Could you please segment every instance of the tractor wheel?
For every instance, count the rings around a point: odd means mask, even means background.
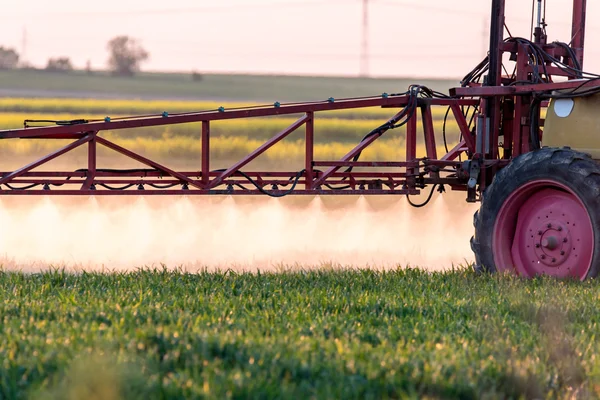
[[[475,254],[478,269],[489,272],[509,272],[525,277],[547,275],[559,278],[573,278],[581,280],[597,276],[600,261],[600,167],[588,155],[568,149],[545,148],[516,157],[507,167],[497,173],[492,183],[484,193],[480,209],[474,215],[475,234],[471,240],[471,246]]]

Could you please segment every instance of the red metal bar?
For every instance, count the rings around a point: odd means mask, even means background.
[[[441,158],[441,161],[452,161],[456,159],[462,152],[463,154],[466,145],[466,141],[463,139],[453,148],[445,155]]]
[[[83,133],[73,133],[65,134],[45,135],[37,137],[35,136],[28,137],[28,138],[33,139],[62,139],[60,140],[69,139],[75,140],[84,136],[90,132],[87,132]],[[0,132],[2,132],[1,129]]]
[[[501,85],[502,81],[502,62],[503,56],[502,45],[504,41],[505,13],[505,0],[492,0],[491,20],[490,31],[490,43],[488,55],[489,63],[487,78],[482,85],[489,87],[497,87]],[[493,158],[497,148],[500,125],[500,98],[495,95],[485,99],[485,107],[480,107],[480,112],[484,114],[484,119],[479,122],[484,122],[484,128],[481,132],[481,136],[480,140],[484,143],[482,153]],[[480,173],[480,188],[483,190],[488,179],[486,170]]]
[[[305,114],[307,117],[305,129],[305,170],[306,182],[305,186],[306,190],[312,189],[313,176],[314,150],[314,112],[309,112]]]
[[[503,42],[505,19],[505,0],[492,0],[491,21],[490,27],[489,62],[489,70],[487,84],[489,86],[499,86],[500,84],[502,68],[502,52],[501,47]],[[493,104],[489,105],[493,108]]]
[[[184,175],[174,171],[160,164],[146,158],[140,155],[115,144],[101,137],[97,136],[96,141],[100,144],[113,150],[130,158],[163,172],[168,175],[178,179],[183,182],[185,182],[194,187],[199,189],[203,189],[202,185],[194,180],[191,179]]]
[[[136,172],[122,171],[118,172],[96,171],[96,178],[99,180],[103,178],[122,178],[122,182],[135,181],[145,178],[159,178],[165,174],[163,172],[152,170],[153,171]],[[44,171],[31,171],[20,175],[24,177],[53,178],[57,177],[86,178],[86,172]],[[345,177],[351,175],[357,177],[371,177],[376,178],[389,175],[396,176],[403,176],[405,173],[395,172],[383,172],[379,171],[367,172],[347,172],[339,171],[332,174],[331,177]],[[272,178],[283,178],[288,179],[296,176],[297,171],[284,172],[264,171],[248,171],[245,174],[251,177]],[[418,161],[410,162],[362,162],[358,161],[355,166],[364,167],[393,167],[414,166],[418,165]],[[328,166],[335,163],[336,165],[347,166],[355,164],[351,162],[325,162],[314,162],[319,167],[322,163]],[[197,170],[192,172],[181,172],[179,173],[191,178],[200,175]],[[220,176],[220,171],[211,172],[211,176]],[[0,175],[11,173],[12,171],[7,172],[0,172]],[[428,160],[428,164],[435,162],[432,160]]]
[[[202,126],[201,149],[201,161],[202,181],[205,186],[208,184],[210,175],[210,122],[206,120],[202,122]]]
[[[88,142],[88,165],[87,178],[83,184],[80,190],[89,190],[92,184],[95,177],[96,171],[97,156],[96,155],[96,141],[95,136]]]
[[[460,105],[450,105],[451,108],[458,126],[462,134],[462,137],[470,151],[473,153],[475,152],[475,143],[470,130],[469,131],[468,123],[466,119],[459,106]]]
[[[585,85],[586,88],[591,88],[600,86],[599,82],[595,82],[584,79],[576,79],[568,81],[549,83],[512,86],[490,87],[463,87],[450,89],[451,95],[462,96],[499,96],[522,95],[538,92],[557,90],[575,88],[587,82],[591,82]]]
[[[25,190],[17,189],[19,190],[2,190],[2,195],[54,195],[71,196],[76,195],[99,196],[122,195],[134,195],[136,196],[145,195],[240,195],[244,196],[251,195],[258,195],[263,196],[265,194],[257,190],[235,190],[231,191],[225,190],[184,190],[180,189],[176,190],[164,190],[150,189],[138,190],[136,189],[124,190]],[[353,190],[349,189],[341,190],[300,190],[294,191],[294,195],[351,195],[355,196],[360,195],[416,195],[420,194],[420,190],[416,189],[377,189]],[[282,190],[274,190],[269,193],[280,195],[286,192]]]
[[[576,54],[581,67],[583,68],[585,35],[587,0],[573,0],[572,32],[571,44]]]
[[[411,161],[416,159],[417,135],[417,121],[415,116],[414,116],[408,120],[406,126],[406,161]],[[413,176],[418,170],[418,168],[407,168],[407,176]]]
[[[427,158],[431,159],[437,159],[437,153],[435,137],[431,107],[429,105],[421,107],[422,118]]]
[[[274,136],[243,159],[235,164],[219,175],[216,179],[209,183],[208,188],[213,188],[219,185],[227,178],[244,166],[266,151],[268,149],[283,139],[304,124],[309,118],[306,114],[292,124],[290,126]]]
[[[353,149],[340,159],[343,162],[348,161],[353,158],[372,143],[380,137],[377,135],[372,135],[363,141]],[[313,187],[317,188],[321,185],[323,185],[328,178],[340,168],[340,166],[332,166],[327,170],[314,182]]]
[[[8,174],[3,176],[0,180],[0,185],[7,183],[16,178],[31,170],[64,154],[74,149],[91,140],[95,136],[91,135],[87,135],[80,139],[67,145],[60,149],[55,151],[40,159],[23,167]]]
[[[372,162],[366,161],[355,161],[357,162],[349,161],[315,161],[313,166],[326,166],[349,167],[349,166],[356,167],[414,167],[418,166],[418,161],[402,162],[398,162],[376,161]]]

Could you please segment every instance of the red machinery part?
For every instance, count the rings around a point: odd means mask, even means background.
[[[520,275],[530,277],[542,274],[561,278],[574,277],[583,280],[589,273],[594,251],[594,230],[586,208],[576,193],[567,186],[555,181],[542,179],[529,182],[513,191],[504,203],[498,214],[494,230],[493,253],[498,271],[507,272],[516,272]]]

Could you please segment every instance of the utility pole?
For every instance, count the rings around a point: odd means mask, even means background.
[[[360,69],[360,77],[367,77],[369,73],[369,57],[368,26],[369,19],[368,16],[368,6],[369,0],[362,0],[362,42],[361,46]]]

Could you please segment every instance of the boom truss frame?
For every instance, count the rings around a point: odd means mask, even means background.
[[[536,42],[504,37],[505,22],[504,18],[505,0],[493,0],[489,55],[481,65],[486,65],[484,83],[465,78],[461,86],[450,90],[450,95],[424,98],[404,94],[310,102],[194,112],[90,121],[73,121],[67,124],[0,131],[0,140],[52,139],[70,141],[65,146],[29,164],[15,170],[0,172],[0,195],[208,195],[249,195],[266,194],[279,197],[289,194],[308,195],[415,195],[428,185],[448,185],[451,189],[467,191],[467,201],[476,201],[498,170],[509,163],[511,158],[536,148],[531,135],[543,135],[540,109],[548,103],[543,96],[558,90],[575,90],[582,87],[600,87],[598,80],[574,76],[573,70],[583,64],[586,0],[573,0],[573,24],[570,44],[546,43],[545,30],[536,30]],[[391,121],[410,112],[405,122],[406,138],[405,160],[357,161],[357,156],[376,141],[384,132],[368,135],[342,158],[334,160],[317,160],[313,153],[316,133],[315,116],[322,111],[382,107],[398,111]],[[104,131],[169,125],[197,122],[201,143],[198,169],[193,171],[178,171],[119,145],[101,136]],[[215,121],[296,114],[299,118],[287,128],[276,134],[242,159],[223,170],[211,170],[210,144],[211,140],[211,124]],[[298,129],[304,129],[305,154],[303,171],[246,171],[248,164]],[[439,158],[432,114],[433,107],[447,107],[460,130],[460,142]],[[87,146],[87,168],[74,171],[40,171],[36,169],[82,146]],[[99,145],[143,164],[149,168],[133,170],[110,170],[98,168],[97,151]],[[509,54],[515,63],[514,73],[502,75],[504,54]],[[417,157],[417,139],[420,132],[427,152],[424,157]],[[473,122],[467,120],[466,108],[474,109]],[[542,62],[534,57],[532,51],[543,52]],[[552,64],[551,59],[564,60],[563,67]],[[417,119],[421,116],[422,133],[417,130]],[[566,81],[554,82],[553,77],[568,77]]]

